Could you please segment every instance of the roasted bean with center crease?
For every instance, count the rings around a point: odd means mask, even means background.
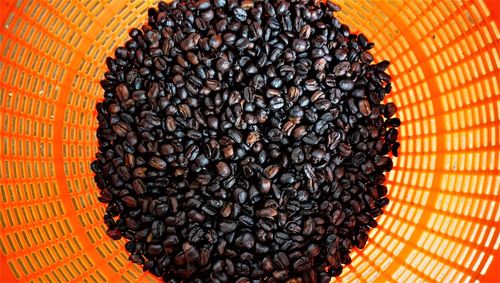
[[[167,167],[167,163],[165,161],[158,157],[152,157],[149,162],[149,165],[154,168],[159,170],[163,170]]]
[[[363,249],[368,243],[369,230],[378,226],[376,219],[389,201],[385,173],[394,168],[392,157],[398,157],[400,120],[394,102],[385,103],[392,88],[389,62],[370,53],[374,45],[362,34],[354,34],[334,16],[341,8],[328,1],[177,0],[172,3],[159,2],[157,9],[149,8],[144,18],[147,22],[140,28],[132,28],[129,33],[130,39],[103,62],[107,68],[102,81],[103,99],[97,105],[97,154],[90,165],[98,189],[97,200],[107,204],[103,219],[107,234],[112,240],[126,239],[125,248],[132,262],[143,266],[143,270],[170,282],[326,282],[342,273],[343,266],[351,263],[350,251],[354,248]]]

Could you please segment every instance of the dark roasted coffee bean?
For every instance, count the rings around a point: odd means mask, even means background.
[[[182,50],[187,51],[194,49],[195,46],[197,45],[200,38],[200,35],[199,35],[195,33],[192,33],[186,37],[181,43],[180,41],[180,46]]]
[[[279,171],[280,167],[276,165],[271,165],[267,167],[266,167],[263,172],[266,178],[272,179],[276,176]]]
[[[319,99],[314,102],[314,106],[319,110],[326,110],[330,109],[331,105],[331,102],[329,100],[325,99]]]
[[[277,214],[277,210],[273,208],[263,208],[265,209],[258,210],[256,214],[257,216],[267,218],[274,218]]]
[[[347,91],[349,91],[353,89],[354,85],[353,81],[348,79],[346,80],[341,80],[339,84],[340,89]]]
[[[138,179],[135,179],[132,183],[133,189],[136,194],[140,195],[145,193],[146,191],[146,187],[142,180]]]
[[[229,69],[230,67],[231,69],[231,63],[227,60],[223,58],[222,58],[218,60],[216,64],[216,67],[218,71],[223,73]]]
[[[361,61],[368,64],[372,62],[373,61],[373,57],[369,52],[365,51],[363,51],[360,56]]]
[[[286,174],[282,174],[280,178],[280,182],[282,182],[284,184],[291,184],[295,182],[296,180],[294,176],[294,174],[288,173],[284,173]]]
[[[241,39],[237,40],[235,44],[238,49],[241,50],[247,49],[247,47],[248,47],[250,43],[248,39],[244,38],[239,38]]]
[[[245,233],[237,238],[236,238],[235,242],[237,247],[245,249],[250,249],[253,247],[255,243],[255,239],[253,235],[249,233]]]
[[[270,180],[266,178],[262,178],[260,181],[260,191],[262,194],[266,194],[270,191],[271,187],[271,182]]]
[[[304,222],[303,233],[306,237],[307,236],[313,233],[314,229],[315,229],[315,225],[314,221],[310,218],[309,218]]]
[[[273,98],[270,101],[270,105],[272,109],[277,110],[283,107],[284,107],[284,99],[278,96]]]
[[[123,121],[119,121],[117,124],[113,125],[113,130],[117,135],[121,137],[125,137],[131,130],[131,128],[127,123]]]
[[[302,141],[306,144],[312,145],[316,145],[319,141],[318,137],[314,134],[312,133],[308,133],[310,134],[306,134],[302,139]]]
[[[369,101],[365,99],[361,99],[358,104],[358,108],[360,112],[363,116],[367,116],[371,114],[371,107]]]
[[[186,242],[182,244],[182,249],[184,253],[184,256],[187,262],[190,263],[196,262],[199,258],[199,253],[194,246],[187,242]]]
[[[292,48],[297,52],[302,52],[306,50],[307,48],[307,42],[305,40],[299,39],[294,39],[292,43]]]
[[[149,165],[155,169],[162,170],[164,170],[166,168],[167,164],[165,161],[158,157],[152,157],[149,162]]]
[[[212,3],[208,0],[200,0],[196,2],[195,7],[200,10],[205,10],[209,8],[210,8],[211,4]]]
[[[126,101],[129,97],[129,92],[127,86],[123,84],[121,84],[116,87],[116,97],[122,102]]]
[[[284,269],[288,268],[289,264],[289,260],[286,254],[282,252],[279,252],[273,256],[273,265],[278,269]]]
[[[397,109],[394,103],[388,103],[385,107],[384,115],[386,118],[390,118],[394,115],[397,110]]]
[[[223,163],[222,161],[218,163],[216,167],[217,167],[218,172],[220,176],[225,177],[223,178],[227,177],[231,174],[231,170],[229,166],[224,162]]]
[[[128,196],[125,196],[121,199],[124,205],[128,207],[136,207],[137,205],[137,201],[134,197],[130,196],[126,195]]]
[[[382,72],[386,70],[389,67],[390,63],[389,61],[385,60],[384,60],[380,62],[374,65],[374,66],[377,70]]]
[[[188,212],[188,216],[191,221],[196,222],[203,222],[205,220],[205,216],[201,213],[198,212],[194,210],[192,210]]]
[[[396,157],[398,157],[398,150],[400,146],[400,144],[401,143],[397,142],[392,146],[392,154]]]
[[[242,22],[244,22],[247,18],[247,12],[242,8],[237,8],[233,11],[234,13],[234,17],[238,20]]]
[[[242,143],[243,139],[243,137],[240,131],[233,129],[229,129],[228,131],[228,135],[234,142],[238,144]]]
[[[220,231],[224,233],[229,233],[235,231],[237,227],[237,223],[235,222],[228,222],[224,221],[219,223]]]
[[[308,257],[302,257],[298,259],[293,263],[293,269],[297,271],[298,272],[302,272],[310,269],[312,264]]]

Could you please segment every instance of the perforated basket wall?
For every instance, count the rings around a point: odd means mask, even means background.
[[[365,250],[353,252],[353,262],[339,280],[407,282],[411,281],[456,282],[496,280],[499,271],[500,157],[499,23],[492,11],[497,2],[469,1],[339,1],[344,10],[337,15],[354,30],[363,31],[376,45],[374,52],[376,59],[390,59],[394,85],[390,99],[399,105],[399,117],[405,122],[401,128],[401,153],[388,177],[392,202],[380,220],[380,227],[372,231],[370,242]],[[105,57],[127,39],[127,28],[140,25],[146,20],[146,9],[153,4],[149,1],[84,0],[16,1],[1,0],[0,9],[0,281],[58,282],[63,281],[156,281],[128,261],[122,243],[110,241],[100,220],[104,209],[96,200],[97,192],[89,166],[96,149],[94,104],[103,96],[98,81],[102,78]]]

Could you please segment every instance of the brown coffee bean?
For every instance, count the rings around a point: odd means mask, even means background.
[[[129,96],[129,91],[126,85],[125,84],[121,84],[116,87],[116,97],[120,100],[118,101],[123,102],[127,100],[128,100]]]
[[[159,170],[163,170],[167,167],[167,163],[165,161],[158,157],[152,157],[149,162],[149,165],[153,168]]]
[[[121,199],[124,204],[129,207],[136,207],[137,205],[137,201],[134,197],[130,196],[126,195],[128,196],[125,196]]]
[[[359,101],[358,106],[360,113],[364,116],[369,116],[371,113],[371,107],[369,101],[365,99],[363,99]]]
[[[266,178],[272,179],[276,176],[279,171],[280,167],[276,165],[270,165],[264,169],[264,174]]]
[[[231,170],[229,166],[224,162],[219,162],[216,167],[217,167],[218,172],[220,176],[224,177],[224,178],[229,176],[231,174]]]
[[[270,218],[274,218],[277,214],[277,210],[273,208],[265,208],[257,211],[257,216],[259,217]]]

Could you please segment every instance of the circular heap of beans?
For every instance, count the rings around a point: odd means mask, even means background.
[[[308,0],[273,1],[191,0],[159,5],[148,10],[148,23],[140,29],[132,29],[125,45],[116,49],[114,58],[106,58],[108,70],[101,84],[105,91],[104,100],[96,105],[99,124],[97,135],[99,148],[95,160],[91,165],[100,194],[99,200],[107,204],[104,220],[108,236],[116,240],[124,237],[131,261],[169,282],[281,282],[291,280],[306,282],[328,282],[330,278],[341,274],[343,265],[351,263],[350,250],[365,247],[370,229],[377,226],[375,219],[388,203],[384,173],[393,169],[391,155],[397,156],[399,119],[391,117],[397,112],[394,103],[381,103],[391,88],[390,77],[385,71],[390,64],[386,60],[375,64],[369,51],[373,46],[363,34],[354,34],[332,14],[340,8],[331,3]]]

